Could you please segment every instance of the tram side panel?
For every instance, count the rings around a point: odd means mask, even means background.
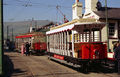
[[[71,50],[63,49],[59,46],[59,45],[58,43],[57,48],[53,46],[55,46],[54,44],[55,42],[52,38],[52,41],[49,41],[50,45],[48,50],[49,50],[48,52],[50,56],[58,59],[64,60],[68,62],[73,62],[71,63],[80,64],[78,63],[83,61],[98,60],[102,60],[107,58],[107,48],[106,44],[104,44],[101,42],[86,42],[84,43],[85,42],[81,43],[83,42],[78,43],[74,43],[74,52],[72,50],[71,47],[72,49],[72,45],[73,44],[69,43],[69,49],[71,49]],[[64,45],[61,43],[59,44],[63,46],[63,47],[64,49],[66,45]],[[71,52],[72,52],[75,53],[71,55]],[[52,36],[54,35],[49,35]],[[66,53],[68,54],[65,54]]]
[[[33,43],[33,48],[34,52],[31,52],[37,55],[42,54],[40,55],[44,54],[47,49],[47,47],[46,42],[35,42],[37,43]]]
[[[60,43],[63,41],[61,39],[56,41],[57,40],[53,40],[57,38],[54,37],[54,33],[53,35],[49,35],[49,39],[47,43],[49,44],[48,47],[48,49],[47,49],[50,56],[58,59],[64,60],[68,62],[71,62],[77,64],[83,64],[79,62],[83,62],[96,61],[98,61],[105,60],[107,57],[107,48],[106,44],[105,44],[102,42],[84,42],[74,43],[74,51],[72,51],[72,43],[68,42],[67,43],[65,46],[64,43]],[[67,44],[69,47],[70,48],[67,48]]]
[[[96,44],[98,43],[88,44],[90,43],[86,44],[87,45],[83,44],[81,47],[82,49],[82,53],[79,55],[83,55],[82,56],[78,58],[85,59],[92,59],[90,60],[97,59],[103,59],[107,58],[107,56],[106,45],[101,44],[103,43]]]

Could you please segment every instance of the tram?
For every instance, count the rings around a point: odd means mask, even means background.
[[[46,40],[46,35],[44,33],[40,32],[30,32],[32,33],[28,33],[16,36],[15,39],[16,37],[16,48],[19,52],[21,49],[21,47],[24,43],[24,46],[26,42],[29,42],[31,44],[30,49],[31,53],[33,54],[40,55],[44,54],[47,49]]]
[[[52,58],[66,61],[71,63],[85,66],[91,63],[92,62],[99,62],[104,61],[107,57],[107,46],[105,42],[102,42],[102,30],[104,26],[105,28],[105,23],[100,22],[95,20],[96,19],[75,19],[70,22],[54,27],[49,30],[51,31],[46,32],[47,38],[47,52],[49,56],[49,58]]]

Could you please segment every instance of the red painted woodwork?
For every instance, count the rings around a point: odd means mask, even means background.
[[[107,58],[107,49],[105,48],[107,48],[105,44],[85,44],[84,46],[84,44],[80,47],[82,47],[82,54],[81,52],[82,56],[82,59],[103,59]]]
[[[33,44],[34,50],[47,50],[47,46],[46,43],[42,42],[38,42]]]

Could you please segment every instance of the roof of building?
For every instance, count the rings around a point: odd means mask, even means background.
[[[108,10],[108,18],[111,19],[120,19],[120,8],[109,8],[111,7],[107,8]],[[102,7],[101,10],[97,11],[94,11],[94,13],[98,15],[100,18],[101,19],[102,19],[106,18],[105,7]]]

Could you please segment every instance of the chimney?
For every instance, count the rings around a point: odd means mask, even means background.
[[[74,19],[78,19],[82,18],[82,3],[79,2],[79,0],[76,0],[75,3],[74,5],[73,3],[72,10],[73,14],[72,18]]]
[[[93,11],[97,11],[97,4],[98,0],[85,0],[85,14],[91,13]]]
[[[75,3],[79,2],[79,0],[76,0]]]

